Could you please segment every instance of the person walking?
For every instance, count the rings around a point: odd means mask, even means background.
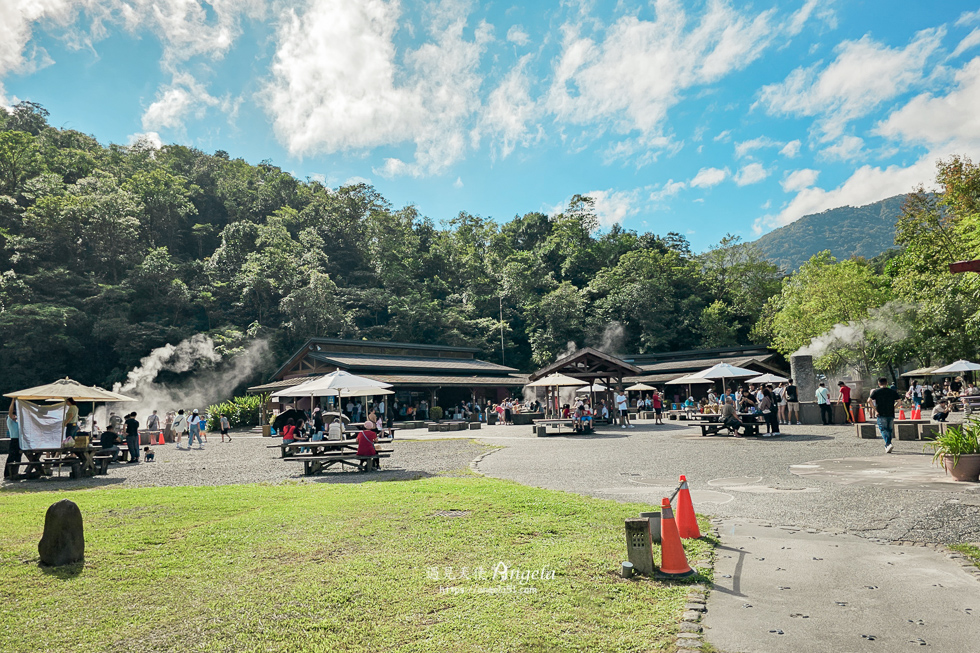
[[[181,449],[181,441],[183,436],[187,434],[189,430],[187,417],[183,409],[179,409],[173,421],[172,426],[177,449]]]
[[[4,478],[9,477],[17,472],[17,468],[11,466],[18,464],[22,461],[22,456],[19,442],[20,428],[18,417],[16,411],[16,401],[13,400],[6,418],[6,427],[8,436],[10,439],[8,445],[8,453],[3,473]]]
[[[221,441],[223,444],[225,436],[227,436],[229,444],[231,442],[230,429],[230,422],[226,415],[222,414],[220,418]]]
[[[617,387],[615,398],[616,405],[619,412],[620,419],[622,428],[624,429],[628,426],[633,429],[633,425],[630,422],[628,406],[628,399],[621,387]]]
[[[139,423],[136,419],[137,414],[133,412],[126,416],[124,424],[126,435],[126,442],[130,457],[129,464],[138,463],[140,451],[139,446]]]
[[[902,398],[896,391],[889,387],[887,378],[881,377],[878,381],[878,388],[872,391],[869,398],[874,404],[877,417],[877,425],[885,445],[885,453],[891,453],[893,449],[892,439],[895,414],[895,403]]]
[[[798,388],[790,378],[784,390],[787,403],[787,415],[788,417],[787,424],[793,424],[795,414],[795,423],[798,425],[802,424],[799,418],[799,409]]]
[[[151,415],[148,417],[146,426],[148,430],[152,431],[156,431],[160,430],[160,419],[157,410],[153,410]]]
[[[815,394],[816,402],[819,407],[823,425],[833,425],[832,405],[830,399],[829,391],[824,382],[820,382]]]
[[[188,420],[189,433],[188,440],[188,450],[192,447],[194,440],[196,436],[199,445],[199,449],[203,449],[203,442],[201,434],[202,421],[198,409],[194,409],[191,416]]]
[[[840,394],[839,401],[844,410],[845,418],[845,423],[850,424],[854,424],[853,416],[851,410],[851,389],[843,381],[839,381],[838,386]]]

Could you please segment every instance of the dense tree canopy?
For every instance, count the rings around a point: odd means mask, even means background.
[[[204,331],[226,343],[263,333],[281,357],[311,335],[477,346],[488,360],[501,360],[501,327],[506,364],[526,369],[551,361],[572,343],[601,345],[612,324],[621,336],[614,345],[623,354],[746,343],[765,300],[779,288],[778,271],[732,237],[704,256],[695,256],[682,235],[639,234],[617,226],[601,231],[591,198],[576,195],[565,212],[550,216],[532,212],[503,223],[463,212],[439,225],[410,207],[394,208],[372,187],[360,183],[331,189],[314,180],[300,181],[265,161],[255,166],[220,151],[210,154],[178,145],[103,146],[86,134],[49,127],[43,107],[22,102],[10,113],[0,110],[0,362],[3,392],[67,375],[104,386],[119,380],[151,349]]]

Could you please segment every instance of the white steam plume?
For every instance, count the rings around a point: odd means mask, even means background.
[[[139,402],[130,404],[117,404],[111,408],[117,412],[136,410],[143,419],[155,409],[161,417],[168,411],[182,409],[188,412],[196,408],[203,413],[207,406],[229,398],[236,387],[253,376],[266,360],[269,350],[267,340],[253,340],[240,352],[225,358],[217,351],[213,340],[201,334],[197,334],[177,344],[159,347],[142,359],[138,367],[130,371],[125,382],[115,384],[113,391],[135,398]],[[156,380],[160,372],[185,373],[195,371],[190,377],[174,383],[167,383]]]
[[[892,301],[878,308],[870,309],[867,318],[842,324],[837,324],[825,333],[811,339],[811,342],[793,353],[792,356],[803,355],[819,358],[833,351],[841,349],[852,349],[866,346],[872,338],[880,344],[889,344],[901,341],[909,336],[909,328],[901,322],[908,312],[914,310],[913,306],[897,301]]]
[[[597,348],[604,353],[611,355],[619,355],[622,351],[625,339],[625,330],[622,324],[617,321],[612,321],[605,326],[602,336],[601,342]]]

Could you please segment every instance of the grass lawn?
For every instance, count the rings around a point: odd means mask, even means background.
[[[0,651],[516,651],[632,651],[669,650],[687,590],[684,585],[618,578],[619,563],[626,558],[623,520],[651,507],[598,500],[481,477],[434,478],[416,481],[85,490],[60,492],[0,492]],[[36,560],[46,507],[63,497],[77,502],[85,519],[86,562],[73,569],[41,569]],[[491,577],[501,564],[527,572],[545,569],[545,578],[499,581]],[[685,542],[690,561],[710,555],[710,541]],[[451,518],[432,514],[444,510],[471,511],[467,516]]]
[[[965,555],[978,567],[980,567],[980,546],[973,544],[961,544],[957,545],[952,545],[948,547],[949,549],[961,552]]]

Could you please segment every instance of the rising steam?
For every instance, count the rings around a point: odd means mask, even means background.
[[[900,301],[892,301],[878,308],[870,310],[867,318],[842,324],[837,324],[825,333],[811,339],[810,343],[793,353],[792,356],[802,355],[811,356],[815,359],[840,350],[852,350],[870,345],[872,341],[880,345],[896,343],[908,337],[910,332],[905,319],[914,307]]]
[[[202,334],[197,334],[177,344],[159,347],[142,359],[138,367],[130,371],[125,382],[115,384],[113,391],[135,398],[139,403],[114,405],[113,410],[137,410],[143,417],[156,409],[161,416],[168,411],[182,409],[188,412],[196,408],[203,411],[210,405],[227,399],[238,386],[253,376],[265,364],[269,351],[268,342],[264,340],[252,340],[241,352],[225,357],[218,351],[213,340]],[[159,381],[158,376],[163,372],[179,374],[194,372],[190,377],[172,384]]]

